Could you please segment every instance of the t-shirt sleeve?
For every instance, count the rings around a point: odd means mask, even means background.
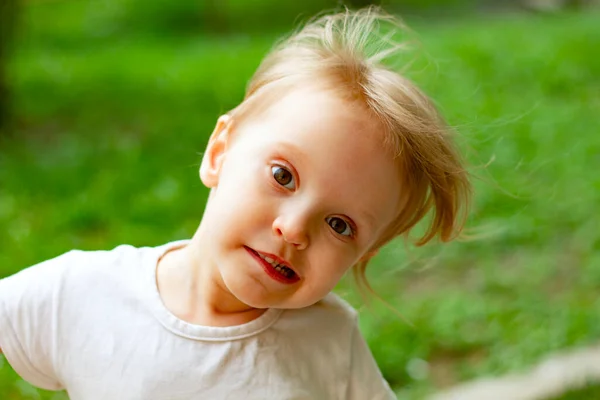
[[[397,398],[382,375],[370,350],[367,343],[360,332],[356,322],[352,334],[351,347],[350,374],[346,398],[347,400],[362,400],[366,399],[375,400],[388,400]]]
[[[57,373],[58,340],[57,335],[58,331],[62,277],[67,266],[75,262],[74,251],[25,269],[14,275],[0,280],[0,347],[9,363],[22,378],[35,386],[50,390],[59,390],[63,388]]]

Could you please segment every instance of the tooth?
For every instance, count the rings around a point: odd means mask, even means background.
[[[271,263],[275,260],[267,256],[264,257],[264,258],[267,262]]]

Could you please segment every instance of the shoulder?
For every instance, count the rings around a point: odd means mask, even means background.
[[[127,275],[127,271],[137,264],[143,253],[143,249],[139,249],[129,245],[121,245],[111,250],[97,250],[93,251],[77,250],[73,250],[54,258],[25,269],[14,276],[23,279],[42,280],[47,285],[58,280],[62,282],[69,282],[85,280],[93,281],[117,274]]]
[[[69,268],[69,274],[78,275],[84,275],[92,273],[108,274],[114,272],[123,277],[127,277],[128,273],[134,273],[142,265],[153,264],[168,247],[174,245],[171,243],[155,247],[137,247],[126,244],[120,245],[110,250],[93,250],[89,251],[79,250],[73,250],[51,261]]]
[[[140,274],[145,274],[146,266],[152,265],[152,259],[158,258],[162,248],[169,245],[154,247],[136,247],[128,245],[121,245],[109,250],[88,251],[80,250],[72,250],[56,257],[24,269],[19,272],[0,281],[0,288],[6,288],[4,295],[22,293],[36,294],[35,298],[42,298],[44,294],[59,298],[64,294],[71,292],[82,294],[91,289],[99,287],[103,283],[119,281],[121,283],[139,281]]]
[[[102,292],[105,296],[110,292],[138,292],[153,280],[154,269],[160,256],[172,243],[154,247],[137,247],[125,244],[116,247],[110,250],[88,251],[72,251],[67,254],[69,259],[67,267],[63,276],[64,283],[69,287],[72,292],[82,295],[87,291],[93,290]]]
[[[68,260],[69,264],[80,267],[108,266],[134,261],[141,258],[143,254],[151,250],[151,248],[145,247],[135,247],[131,245],[124,244],[116,247],[110,250],[93,250],[89,251],[79,250],[72,250],[64,255],[66,261]]]
[[[343,320],[353,324],[356,322],[358,313],[350,304],[335,293],[329,293],[325,298],[315,304],[311,307],[313,312],[326,314],[330,317],[334,318],[337,320]]]
[[[277,324],[281,328],[290,330],[297,334],[299,332],[307,332],[308,336],[316,336],[322,341],[331,339],[341,344],[345,342],[349,343],[352,333],[357,325],[357,312],[353,309],[351,305],[334,293],[330,293],[325,298],[311,306],[305,308],[292,310],[285,310]]]
[[[99,250],[91,251],[73,250],[67,254],[69,263],[73,268],[70,272],[74,274],[96,271],[110,271],[112,267],[130,266],[140,260],[148,249],[144,247],[140,248],[124,244],[116,247],[110,250]]]
[[[106,250],[88,251],[75,249],[67,252],[24,269],[12,276],[36,274],[63,273],[72,268],[83,268],[95,265],[101,265],[112,264],[125,257],[134,255],[137,250],[134,246],[122,245],[110,250]]]
[[[107,321],[111,314],[123,307],[121,299],[128,293],[136,294],[136,290],[131,290],[137,283],[121,283],[119,275],[124,265],[137,263],[129,261],[140,259],[140,250],[130,246],[119,246],[110,251],[89,251],[73,250],[25,269],[0,281],[0,343],[10,363],[20,375],[30,382],[41,387],[54,390],[61,388],[58,367],[72,345],[91,338],[91,332],[99,326],[98,320]]]

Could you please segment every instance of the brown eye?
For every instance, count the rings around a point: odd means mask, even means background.
[[[351,236],[352,234],[352,230],[349,224],[341,218],[337,217],[329,217],[326,221],[331,228],[337,233],[346,236]]]
[[[273,177],[277,183],[289,189],[295,189],[295,185],[294,178],[291,172],[285,168],[278,166],[273,166],[271,169]]]

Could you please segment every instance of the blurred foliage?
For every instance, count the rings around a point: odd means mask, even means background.
[[[600,284],[600,238],[596,209],[600,201],[600,124],[597,111],[600,105],[600,30],[597,12],[546,15],[481,16],[448,20],[421,18],[406,21],[421,35],[424,51],[415,53],[409,75],[435,98],[460,135],[460,143],[472,166],[476,187],[476,197],[470,227],[478,239],[416,249],[394,242],[370,266],[370,278],[378,292],[414,326],[407,324],[376,301],[364,308],[350,281],[337,289],[362,310],[362,325],[381,368],[402,399],[419,399],[436,389],[469,379],[524,369],[554,350],[591,343],[600,337],[597,288]],[[0,139],[0,277],[73,248],[106,249],[122,243],[154,245],[191,236],[200,220],[207,193],[197,178],[199,156],[218,116],[241,101],[246,81],[278,35],[294,21],[299,10],[275,12],[276,7],[299,7],[300,2],[259,1],[253,11],[234,6],[252,2],[228,1],[224,34],[207,33],[197,19],[188,2],[149,2],[146,10],[135,0],[32,2],[24,6],[14,55],[7,69],[13,92],[18,134]],[[58,399],[57,395],[35,390],[21,382],[5,363],[0,369],[0,397],[4,399]],[[568,399],[590,399],[589,392],[575,392]],[[254,21],[251,14],[270,11]],[[235,25],[247,16],[246,27]],[[264,15],[273,20],[266,25]]]
[[[0,135],[4,134],[9,128],[9,119],[11,114],[10,109],[10,97],[9,85],[6,71],[6,67],[10,53],[12,49],[18,14],[18,7],[17,0],[3,0],[0,4]]]
[[[73,1],[57,0],[50,2],[38,0],[29,5],[29,15],[36,24],[55,26],[58,30],[53,37],[61,36],[60,31],[65,34],[83,33],[98,37],[138,34],[162,36],[187,35],[200,33],[219,34],[263,31],[267,29],[273,31],[288,29],[296,22],[306,19],[324,9],[340,6],[333,0],[306,0],[301,2],[270,0],[208,0],[200,1],[180,0],[176,1],[166,0],[131,0]],[[53,16],[60,18],[65,25],[59,28],[51,21]],[[31,29],[31,24],[27,24],[27,29]],[[65,19],[65,14],[71,17]],[[46,29],[42,26],[37,28]]]
[[[577,400],[590,399],[588,400],[596,399],[600,399],[600,386],[588,386],[578,390],[573,390],[558,397],[551,399],[552,400]]]
[[[289,30],[291,26],[303,21],[324,10],[340,9],[344,7],[356,8],[373,4],[382,5],[388,10],[418,14],[433,12],[441,14],[449,10],[472,10],[487,1],[481,0],[382,0],[378,1],[360,0],[314,0],[292,1],[268,0],[102,0],[95,1],[40,0],[30,0],[27,4],[32,17],[35,24],[52,25],[59,30],[52,33],[55,38],[59,32],[70,33],[85,31],[94,36],[106,36],[139,33],[159,36],[202,33],[217,34],[230,33],[241,33]],[[58,27],[51,21],[56,14],[65,25]],[[31,24],[26,24],[28,30],[32,28]]]
[[[188,33],[192,32],[229,33],[264,30],[266,24],[272,29],[289,27],[299,15],[310,16],[324,8],[335,6],[335,2],[326,0],[305,0],[301,2],[291,1],[265,0],[207,0],[203,1],[135,0],[108,0],[100,2],[88,2],[87,6],[92,8],[90,12],[102,26],[111,26],[113,30],[120,32],[131,30],[151,32]]]

